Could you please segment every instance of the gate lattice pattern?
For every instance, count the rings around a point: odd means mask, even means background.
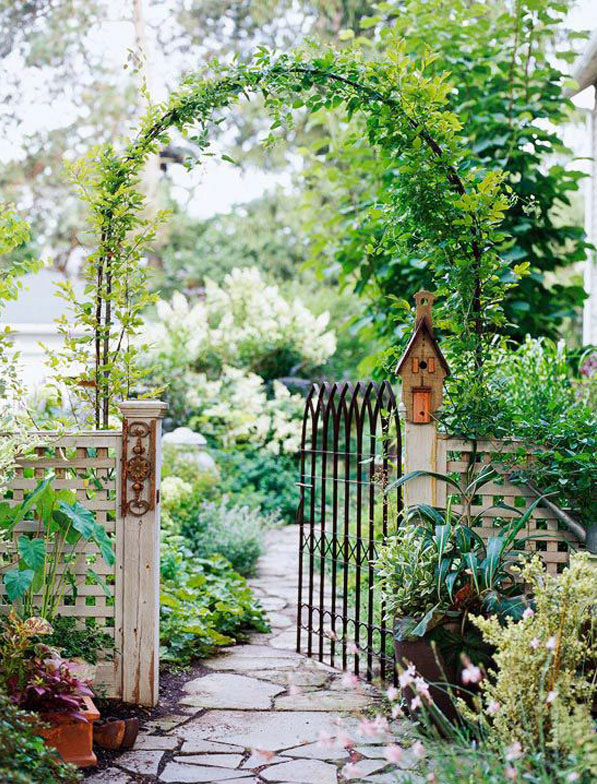
[[[393,390],[387,383],[313,384],[306,401],[300,452],[300,500],[297,519],[300,528],[297,650],[368,679],[395,677],[392,629],[386,625],[385,610],[373,565],[379,545],[396,529],[402,509],[402,492],[384,493],[385,486],[401,474],[401,436],[397,405]]]

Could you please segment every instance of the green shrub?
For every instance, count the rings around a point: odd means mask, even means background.
[[[265,450],[239,449],[232,451],[219,451],[215,457],[221,468],[221,491],[232,497],[241,496],[244,504],[250,503],[257,506],[266,514],[277,514],[284,522],[294,522],[300,496],[297,484],[299,478],[298,460],[296,456],[285,454],[275,455]]]
[[[201,507],[194,525],[184,523],[180,532],[198,557],[207,558],[213,555],[220,555],[226,558],[235,570],[244,576],[250,576],[254,574],[256,562],[262,551],[262,542],[265,529],[271,526],[275,518],[266,518],[258,510],[245,506],[234,506],[225,498],[218,502],[205,502]]]
[[[562,344],[543,339],[535,340],[528,337],[524,344],[515,350],[501,346],[494,349],[489,367],[493,404],[486,408],[486,419],[475,418],[461,401],[449,400],[444,418],[447,429],[470,438],[491,437],[517,437],[533,448],[534,459],[530,464],[526,459],[526,450],[520,461],[520,475],[536,484],[543,493],[552,493],[551,500],[563,507],[569,506],[579,521],[588,526],[594,523],[597,514],[594,478],[597,473],[597,415],[594,403],[597,387],[597,374],[589,375],[583,379],[573,375],[579,360]]]
[[[195,462],[189,452],[170,446],[165,446],[163,455],[161,496],[162,516],[162,526],[165,531],[172,529],[177,533],[186,522],[192,525],[196,519],[202,504],[206,501],[213,501],[221,497],[220,478],[217,471],[207,471]]]
[[[597,771],[597,755],[591,711],[597,688],[595,683],[594,666],[597,655],[597,567],[586,554],[572,556],[570,566],[558,577],[547,574],[538,556],[522,569],[522,577],[534,594],[535,609],[522,621],[501,626],[495,618],[475,618],[474,623],[480,628],[486,641],[495,647],[496,672],[481,684],[486,715],[490,715],[491,734],[506,744],[520,743],[524,749],[539,749],[555,757],[564,758],[583,753]],[[495,708],[491,711],[486,710],[490,704]]]
[[[160,619],[161,661],[171,669],[179,669],[187,667],[193,659],[211,655],[218,647],[232,644],[242,638],[248,630],[269,631],[262,611],[254,597],[245,579],[235,572],[227,560],[219,555],[204,560],[195,556],[185,547],[182,538],[172,537],[169,545],[163,552],[161,562],[161,598]]]
[[[52,622],[53,633],[45,636],[40,640],[50,646],[59,649],[62,656],[67,659],[81,659],[94,666],[100,658],[112,658],[114,651],[114,641],[112,636],[98,625],[95,619],[87,617],[83,626],[79,628],[77,618],[56,616]]]
[[[62,763],[47,748],[42,738],[34,733],[30,720],[31,714],[17,709],[7,696],[0,694],[0,781],[4,784],[74,784],[82,779],[74,767]]]

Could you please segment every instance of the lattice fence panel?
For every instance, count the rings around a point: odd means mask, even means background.
[[[479,496],[475,498],[471,510],[473,516],[485,511],[476,530],[485,539],[494,534],[503,522],[517,516],[514,511],[494,507],[500,501],[523,512],[536,500],[537,496],[531,489],[521,484],[514,484],[508,477],[509,470],[508,463],[504,458],[510,453],[520,452],[520,445],[502,441],[478,441],[476,447],[471,443],[460,439],[440,437],[439,446],[448,473],[463,481],[473,458],[480,471],[484,465],[492,465],[501,475],[483,487]],[[525,543],[525,549],[539,553],[552,574],[560,573],[568,563],[570,551],[581,547],[578,541],[557,518],[553,511],[539,505],[533,512],[526,530],[521,531],[520,537],[532,535],[539,538]],[[458,496],[452,497],[454,511],[462,511]]]
[[[21,460],[6,496],[11,504],[17,504],[49,473],[54,474],[53,488],[73,490],[82,505],[93,511],[97,523],[102,524],[112,540],[116,555],[115,565],[107,565],[94,544],[82,542],[74,548],[66,548],[65,556],[76,552],[77,557],[72,566],[76,584],[76,592],[67,589],[63,602],[56,611],[62,616],[74,616],[81,627],[91,619],[114,640],[114,651],[98,663],[95,684],[110,696],[120,696],[121,690],[122,594],[120,577],[122,569],[122,522],[117,501],[120,468],[122,435],[120,431],[70,434],[48,434],[46,445],[36,448],[36,457]],[[23,531],[35,529],[35,523],[25,521],[16,527],[13,542],[0,542],[1,562],[9,560],[14,550],[16,540]],[[90,567],[109,585],[111,596],[107,596],[102,586],[93,583],[87,574]],[[7,612],[8,602],[0,586],[0,611]],[[59,573],[64,573],[65,559],[58,568]]]

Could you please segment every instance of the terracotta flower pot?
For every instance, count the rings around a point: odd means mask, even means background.
[[[51,713],[39,714],[43,722],[52,725],[48,728],[40,728],[37,732],[45,741],[47,746],[55,749],[65,762],[70,763],[80,768],[91,767],[97,765],[97,759],[92,749],[93,727],[93,722],[99,719],[100,715],[92,700],[88,697],[84,697],[84,707],[80,712],[86,717],[87,723],[73,718],[67,714],[59,713]]]
[[[407,666],[407,663],[411,663],[415,666],[417,673],[429,683],[454,684],[456,676],[455,667],[447,667],[443,658],[437,647],[432,647],[429,641],[425,637],[410,641],[394,641],[395,655],[398,664]],[[430,686],[429,691],[434,702],[437,706],[448,719],[454,718],[456,714],[452,701],[446,692],[444,687]],[[401,694],[409,706],[416,693],[409,687],[404,687]]]
[[[120,749],[125,735],[125,720],[113,718],[109,718],[105,720],[96,722],[93,727],[93,742],[101,748],[112,750]]]

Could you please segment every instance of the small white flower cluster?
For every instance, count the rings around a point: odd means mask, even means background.
[[[273,397],[268,398],[265,382],[259,375],[225,365],[219,379],[210,382],[204,374],[197,374],[193,383],[189,385],[188,402],[199,414],[202,432],[220,436],[226,447],[239,442],[261,445],[275,454],[297,452],[300,446],[300,420],[303,404],[301,395],[292,395],[284,384],[274,380],[273,387]]]
[[[207,280],[204,298],[192,305],[181,293],[175,293],[170,304],[162,300],[157,303],[158,322],[149,324],[149,342],[154,344],[158,353],[177,354],[182,350],[189,365],[200,362],[210,355],[217,357],[220,363],[240,367],[256,366],[260,357],[283,348],[310,365],[322,365],[336,350],[335,334],[328,330],[329,314],[315,315],[297,299],[290,301],[283,297],[277,285],[267,285],[257,268],[237,268],[226,276],[222,286]]]

